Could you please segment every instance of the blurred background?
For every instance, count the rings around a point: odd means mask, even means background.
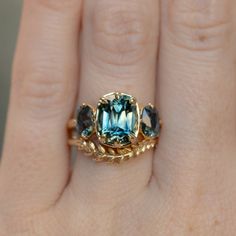
[[[20,0],[0,0],[0,153],[2,152],[2,148],[4,129],[6,119],[7,107],[9,97],[9,93],[11,73],[11,68],[12,62],[16,41],[21,10],[21,5],[22,5]]]

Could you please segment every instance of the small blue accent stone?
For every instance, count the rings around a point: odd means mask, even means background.
[[[160,130],[160,120],[158,112],[155,107],[153,107],[150,105],[143,107],[142,115],[141,119],[142,119],[141,123],[141,127],[143,134],[147,137],[151,138],[155,138],[159,136]]]
[[[97,132],[99,137],[102,137],[102,142],[107,145],[112,146],[125,146],[131,144],[130,137],[137,137],[138,133],[139,123],[138,111],[138,107],[137,103],[132,100],[133,98],[132,96],[125,94],[119,94],[118,96],[114,93],[103,96],[104,102],[99,102],[97,109]]]
[[[94,130],[94,117],[93,110],[90,106],[86,105],[82,105],[84,106],[80,106],[80,107],[77,114],[77,127],[76,127],[79,137],[87,138],[91,136]]]

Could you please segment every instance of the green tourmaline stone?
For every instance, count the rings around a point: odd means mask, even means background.
[[[91,136],[94,130],[94,121],[93,117],[94,117],[93,111],[91,107],[87,105],[84,105],[79,108],[77,115],[77,127],[76,127],[79,137],[87,138]]]
[[[138,111],[138,107],[137,103],[132,101],[132,96],[125,94],[121,94],[117,97],[114,93],[110,94],[104,96],[105,102],[99,103],[97,109],[97,132],[99,136],[103,138],[102,142],[107,145],[112,146],[116,145],[123,146],[129,145],[131,143],[130,136],[137,137],[138,133],[139,123]]]
[[[142,118],[141,125],[142,131],[145,136],[151,138],[155,138],[159,136],[160,130],[160,121],[158,111],[153,107],[149,105],[143,108],[142,115],[141,120]]]

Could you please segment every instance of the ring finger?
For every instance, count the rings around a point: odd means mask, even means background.
[[[121,91],[132,95],[137,98],[139,103],[144,104],[155,101],[155,81],[157,50],[158,26],[158,1],[150,0],[144,2],[140,0],[132,1],[126,1],[104,0],[100,1],[92,0],[85,1],[84,12],[84,23],[82,35],[82,70],[79,94],[79,103],[85,102],[92,105],[96,105],[97,101],[103,95],[113,91]],[[85,157],[80,153],[75,168],[70,187],[75,194],[79,193],[88,200],[93,200],[96,193],[96,201],[109,201],[112,199],[120,200],[117,193],[121,196],[126,196],[126,191],[133,192],[134,194],[148,183],[152,170],[152,153],[147,151],[142,158],[124,164],[118,167],[105,164],[98,164]]]

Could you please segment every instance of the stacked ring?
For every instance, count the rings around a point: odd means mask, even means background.
[[[103,96],[99,100],[96,109],[85,103],[80,106],[77,112],[76,118],[70,120],[68,124],[71,137],[69,140],[69,145],[76,146],[87,155],[92,157],[94,160],[113,163],[119,163],[133,158],[138,156],[145,151],[155,147],[158,141],[162,124],[157,110],[151,103],[141,108],[140,108],[136,98],[128,94],[117,92],[113,92]]]

